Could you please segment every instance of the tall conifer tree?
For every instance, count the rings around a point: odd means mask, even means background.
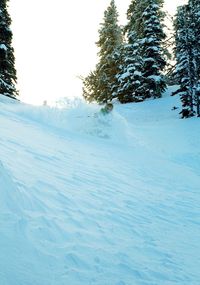
[[[161,97],[162,93],[166,87],[166,83],[162,73],[166,65],[166,62],[164,58],[164,51],[162,47],[162,42],[166,37],[163,28],[163,19],[164,15],[162,11],[163,4],[163,0],[144,0],[146,7],[142,14],[143,24],[143,33],[144,37],[140,42],[142,47],[141,50],[141,54],[143,58],[143,71],[144,83],[145,97],[148,98],[152,97],[157,98]]]
[[[143,100],[143,95],[142,84],[143,80],[142,75],[142,70],[143,62],[140,54],[139,33],[141,29],[141,21],[138,19],[141,18],[140,7],[141,2],[137,0],[132,0],[130,4],[127,13],[128,24],[124,27],[124,31],[126,38],[126,42],[123,49],[123,61],[120,67],[120,71],[117,77],[118,79],[118,98],[121,103],[138,102]],[[140,25],[137,23],[140,22]]]
[[[175,50],[177,63],[175,74],[179,79],[180,87],[174,94],[179,94],[182,102],[182,117],[189,117],[195,114],[200,115],[199,84],[199,72],[200,68],[199,63],[199,45],[198,40],[199,36],[196,30],[198,18],[195,22],[195,10],[193,4],[195,3],[189,3],[188,5],[184,5],[179,8],[177,14],[175,23],[176,39],[176,46]]]
[[[98,72],[99,92],[97,99],[98,102],[106,102],[112,99],[114,95],[116,90],[115,90],[117,83],[116,75],[117,75],[119,70],[118,61],[116,54],[121,46],[122,42],[122,38],[121,29],[118,24],[118,14],[116,6],[114,0],[112,0],[108,8],[104,14],[104,21],[101,25],[99,32],[99,40],[96,45],[100,48],[99,53],[100,61],[98,65],[97,72]]]
[[[15,84],[17,80],[15,65],[14,48],[13,50],[12,43],[12,32],[10,28],[11,23],[11,19],[7,9],[7,6],[8,0],[1,0],[0,3],[0,94],[14,98],[16,98],[17,94]]]
[[[191,39],[190,39],[192,47],[193,65],[194,72],[193,77],[194,75],[193,84],[194,102],[196,109],[196,113],[199,118],[200,114],[200,31],[200,1],[198,0],[189,0],[188,5],[189,12],[190,16],[190,20],[189,23],[190,29]]]
[[[121,29],[118,24],[118,14],[116,6],[114,0],[111,0],[111,2],[104,14],[104,21],[101,25],[99,32],[99,39],[97,45],[99,48],[99,62],[96,67],[96,70],[87,77],[83,83],[84,85],[84,93],[88,95],[84,97],[90,101],[94,100],[100,103],[103,103],[108,101],[115,97],[117,85],[117,80],[116,76],[119,71],[119,51],[121,47],[122,41],[122,34]]]
[[[179,81],[180,87],[177,91],[172,94],[175,95],[179,93],[183,108],[181,112],[182,112],[183,117],[193,116],[194,112],[194,99],[192,87],[191,76],[192,67],[191,62],[192,64],[191,51],[191,47],[189,43],[189,36],[188,19],[189,21],[188,14],[188,7],[189,6],[185,5],[178,8],[175,23],[174,25],[176,34],[175,33],[176,45],[175,52],[177,64],[176,66],[175,75]]]
[[[163,30],[163,22],[164,14],[162,10],[163,4],[163,0],[132,0],[127,12],[128,23],[125,28],[125,30],[128,42],[125,46],[124,53],[125,53],[123,66],[119,75],[119,95],[120,101],[128,102],[135,101],[137,102],[152,97],[154,98],[161,97],[162,92],[166,89],[166,84],[162,72],[165,68],[166,62],[164,58],[164,50],[162,47],[162,42],[166,36]]]
[[[118,88],[117,92],[118,94],[118,98],[121,103],[138,102],[143,101],[143,90],[142,86],[143,82],[142,72],[142,59],[139,53],[139,41],[138,41],[135,33],[133,32],[129,32],[127,38],[128,36],[128,42],[124,45],[123,56],[123,62],[120,66],[120,72],[118,76],[117,75],[118,81]]]
[[[98,78],[96,70],[95,71],[91,71],[87,77],[83,78],[83,97],[84,97],[86,101],[91,102],[96,100],[96,94],[98,94]]]

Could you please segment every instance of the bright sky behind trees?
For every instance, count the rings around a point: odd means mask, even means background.
[[[75,0],[71,1],[61,0],[10,0],[10,11],[13,21],[12,28],[14,36],[13,45],[15,49],[16,61],[16,66],[18,73],[18,86],[21,95],[20,99],[27,102],[35,104],[41,104],[44,100],[53,101],[60,97],[80,96],[81,92],[81,83],[77,76],[83,75],[84,77],[95,66],[97,50],[95,43],[98,38],[98,32],[99,24],[102,20],[104,11],[111,0]],[[131,0],[115,0],[120,14],[120,23],[124,24],[126,20],[125,13]],[[173,14],[177,6],[185,2],[184,0],[166,0],[166,7],[169,12]]]

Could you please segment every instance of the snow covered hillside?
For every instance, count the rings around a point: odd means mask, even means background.
[[[178,116],[179,109],[171,111],[172,106],[178,106],[178,98],[170,97],[166,94],[164,98],[136,104],[116,105],[113,115],[102,118],[98,113],[100,108],[83,104],[77,104],[65,110],[53,109],[46,107],[31,107],[0,96],[0,277],[0,285],[186,285],[200,285],[200,120],[196,118],[180,120]]]

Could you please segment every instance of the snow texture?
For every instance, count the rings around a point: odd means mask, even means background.
[[[31,107],[4,97],[0,97],[0,222],[0,284],[5,285],[165,285],[199,285],[200,275],[200,229],[200,178],[199,174],[200,156],[199,119],[195,118],[184,120],[178,118],[179,109],[171,111],[173,106],[179,107],[178,98],[169,96],[169,90],[162,99],[152,100],[136,104],[116,105],[112,115],[103,117],[99,114],[99,106],[89,105],[80,102],[71,107],[63,109],[45,107]]]
[[[7,51],[7,48],[5,44],[0,44],[0,49]]]

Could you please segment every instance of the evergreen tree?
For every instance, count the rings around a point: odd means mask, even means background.
[[[166,62],[164,58],[164,51],[162,47],[162,42],[166,37],[166,36],[163,30],[163,18],[164,14],[161,10],[163,5],[163,1],[159,0],[145,0],[146,7],[142,15],[143,23],[143,33],[144,37],[140,40],[141,46],[141,54],[143,58],[143,77],[145,78],[144,83],[145,97],[148,98],[152,97],[157,98],[161,97],[162,93],[166,87],[166,83],[162,73],[166,65]]]
[[[104,21],[101,25],[99,32],[99,39],[97,45],[100,49],[98,54],[99,56],[99,62],[96,67],[96,70],[90,74],[88,78],[84,82],[84,89],[85,95],[87,92],[87,99],[91,101],[95,100],[100,103],[106,102],[112,99],[116,95],[117,81],[116,75],[118,74],[119,70],[119,51],[121,47],[122,41],[122,36],[121,29],[118,24],[118,14],[116,6],[114,0],[111,0],[111,2],[104,14]]]
[[[128,37],[128,43],[124,45],[123,58],[123,64],[121,64],[120,69],[121,69],[119,75],[117,76],[118,80],[118,91],[117,89],[118,98],[121,103],[138,102],[143,101],[143,90],[142,85],[143,81],[142,72],[142,59],[139,54],[139,45],[138,41],[134,32],[129,32]]]
[[[176,40],[176,46],[175,51],[177,64],[175,73],[179,80],[180,88],[172,95],[179,94],[182,102],[182,112],[181,110],[182,117],[189,117],[195,115],[194,105],[197,89],[198,80],[196,56],[195,46],[196,42],[194,31],[193,23],[191,15],[191,7],[188,5],[184,5],[180,7],[179,6],[175,22]]]
[[[98,79],[97,75],[96,70],[94,71],[92,73],[92,70],[88,76],[82,79],[83,81],[83,97],[84,97],[86,101],[91,102],[96,100],[96,94],[98,94]]]
[[[144,29],[143,16],[142,18],[143,13],[147,6],[147,3],[143,0],[132,0],[128,8],[127,13],[127,18],[128,22],[126,26],[125,27],[125,32],[127,33],[131,32],[131,31],[136,33],[138,39],[140,39],[144,37]]]
[[[190,38],[192,50],[192,54],[193,68],[194,69],[193,76],[194,76],[193,80],[193,84],[194,102],[196,108],[196,112],[197,116],[200,116],[200,32],[199,34],[200,28],[200,1],[198,0],[189,0],[188,6],[189,16],[189,22],[190,34],[191,34]]]
[[[161,97],[162,92],[166,89],[166,84],[162,72],[166,66],[166,62],[164,58],[164,50],[162,46],[162,43],[166,36],[163,30],[163,23],[164,13],[162,12],[163,0],[132,0],[127,12],[127,16],[128,22],[125,28],[126,37],[128,41],[124,49],[124,63],[118,76],[119,82],[118,96],[121,102],[137,102],[152,97],[154,98]]]
[[[140,17],[141,19],[140,6],[141,2],[137,0],[132,0],[130,4],[127,13],[128,24],[124,28],[124,32],[126,36],[126,43],[124,44],[122,56],[123,60],[120,66],[120,70],[117,76],[118,80],[118,88],[117,92],[119,101],[122,103],[134,102],[138,102],[143,100],[142,84],[143,79],[142,76],[142,63],[143,65],[142,59],[140,55],[139,34],[141,28],[138,24]]]
[[[14,52],[12,45],[12,31],[10,30],[11,20],[10,16],[8,12],[7,7],[8,0],[1,0],[0,3],[0,94],[2,94],[16,99],[17,93],[15,85],[17,79],[16,75],[15,64],[14,66],[15,61]]]

